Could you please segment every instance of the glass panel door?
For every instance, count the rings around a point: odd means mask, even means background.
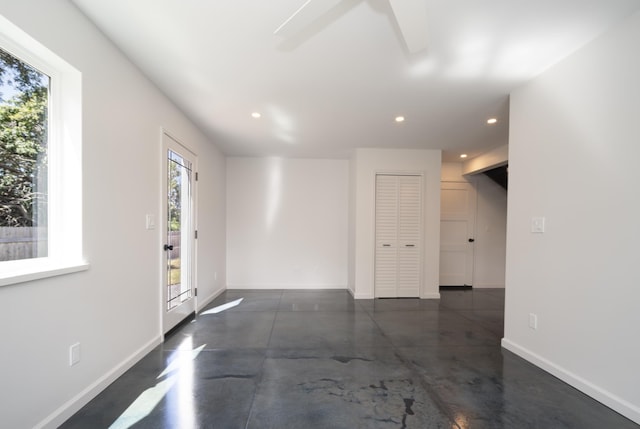
[[[192,297],[191,272],[189,268],[191,260],[189,241],[191,237],[191,198],[192,164],[189,160],[168,148],[167,165],[167,202],[167,237],[166,241],[167,261],[167,298],[166,305],[167,310],[171,310]],[[182,243],[188,244],[182,247]]]
[[[196,201],[195,182],[195,169],[197,162],[197,156],[166,133],[163,133],[163,203],[164,207],[162,218],[163,229],[162,236],[163,243],[162,290],[163,331],[166,333],[191,314],[195,312],[197,291],[195,271],[195,254],[196,250],[195,229],[195,207]]]

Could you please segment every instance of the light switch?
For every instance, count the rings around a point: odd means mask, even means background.
[[[531,222],[531,232],[534,233],[544,233],[545,231],[545,218],[543,217],[532,217]]]
[[[76,343],[72,345],[71,345],[69,349],[69,365],[72,366],[78,364],[80,361],[80,343]]]
[[[146,217],[146,228],[147,230],[151,230],[155,229],[156,224],[155,221],[155,216],[150,214],[147,214]]]
[[[530,313],[529,316],[529,327],[532,329],[536,330],[538,327],[538,319],[536,314],[532,313]]]

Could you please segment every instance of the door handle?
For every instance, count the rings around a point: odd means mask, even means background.
[[[170,250],[170,251],[174,249],[174,246],[173,245],[169,245],[165,244],[164,247],[164,249],[165,251]]]
[[[389,244],[384,244],[381,246],[386,247],[391,247],[391,245]]]
[[[413,244],[406,244],[405,247],[415,247],[415,245]]]
[[[470,238],[468,240],[469,243],[473,243],[475,240],[476,239]]]

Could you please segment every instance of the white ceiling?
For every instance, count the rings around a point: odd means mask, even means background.
[[[408,54],[387,0],[342,0],[316,20],[287,36],[273,35],[274,30],[306,0],[134,0],[71,0],[228,155],[346,158],[354,147],[381,147],[443,149],[445,160],[454,160],[463,151],[472,156],[508,142],[508,93],[640,8],[639,0],[426,0],[428,50],[412,55]],[[394,123],[397,114],[407,117],[405,123]],[[499,122],[491,127],[485,121],[494,116]],[[252,119],[251,112],[261,112],[261,119]]]

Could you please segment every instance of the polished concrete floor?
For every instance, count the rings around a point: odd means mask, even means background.
[[[198,315],[196,320],[180,328],[61,427],[66,428],[249,428],[253,429],[374,428],[505,428],[514,429],[537,428],[624,429],[639,426],[502,348],[504,295],[502,289],[442,291],[442,300],[391,299],[354,301],[346,291],[250,291],[228,290]]]

